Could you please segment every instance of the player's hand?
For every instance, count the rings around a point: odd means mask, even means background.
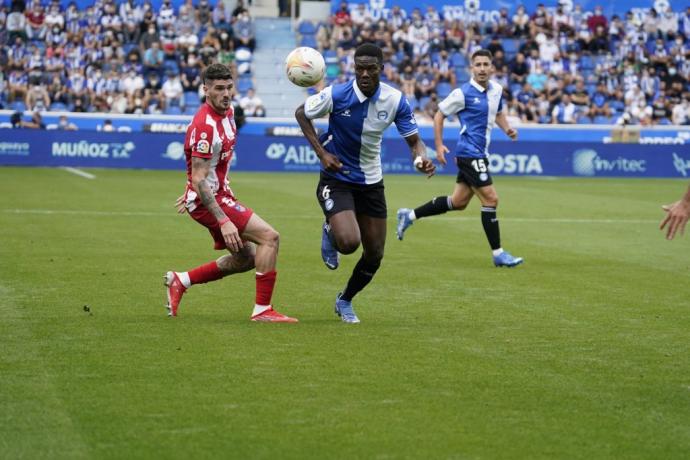
[[[223,236],[226,246],[229,249],[234,253],[239,252],[243,247],[243,242],[240,236],[237,227],[230,221],[228,221],[221,226],[221,232]]]
[[[187,210],[185,200],[185,196],[184,194],[182,195],[176,199],[175,206],[176,209],[178,214],[183,214],[187,212]]]
[[[427,158],[423,158],[421,163],[415,168],[429,177],[434,176],[436,167],[435,166],[431,160]]]
[[[450,152],[446,146],[442,144],[438,144],[437,146],[436,144],[436,156],[437,160],[441,165],[446,166],[447,164],[446,157],[445,159],[445,154]]]
[[[668,205],[663,205],[662,209],[668,213],[660,225],[660,230],[662,230],[668,225],[666,236],[667,240],[672,240],[680,229],[680,234],[683,235],[687,221],[690,217],[690,203],[686,202],[683,199]]]
[[[320,160],[322,165],[324,169],[330,172],[336,172],[341,170],[343,166],[339,159],[334,155],[328,152],[324,152],[321,156]]]
[[[518,135],[518,131],[514,128],[510,127],[506,132],[506,135],[510,137],[513,141],[517,140]]]

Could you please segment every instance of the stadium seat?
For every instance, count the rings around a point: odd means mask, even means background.
[[[458,83],[463,83],[469,81],[471,76],[469,72],[464,68],[456,68],[455,71],[456,78]]]
[[[440,82],[436,87],[436,91],[438,95],[438,97],[442,99],[448,96],[452,90],[452,86],[448,83],[444,82]]]
[[[425,96],[421,98],[420,98],[418,102],[418,106],[419,110],[423,111],[425,107],[429,102],[431,97]]]
[[[310,34],[311,35],[303,35],[300,42],[300,46],[304,46],[313,48],[317,48],[317,42],[315,38],[315,36]]]
[[[188,91],[184,93],[184,98],[186,107],[190,107],[194,108],[200,106],[200,99],[198,93],[193,91]]]
[[[27,108],[24,102],[22,101],[13,101],[9,106],[10,109],[14,111],[24,112]]]
[[[298,33],[302,35],[312,35],[316,34],[316,27],[311,21],[305,20],[301,22],[300,23],[298,27]]]
[[[167,107],[165,111],[165,114],[170,115],[181,115],[182,111],[180,107],[176,105],[172,105],[168,107]]]
[[[592,121],[589,117],[585,116],[582,116],[577,119],[577,124],[591,124],[592,122]]]
[[[501,43],[503,46],[507,61],[511,59],[518,53],[520,45],[520,39],[503,39]]]
[[[238,82],[237,83],[237,89],[241,94],[245,94],[249,89],[253,88],[253,84],[251,78],[240,78]]]
[[[50,105],[49,110],[52,111],[65,111],[69,108],[64,104],[59,102],[54,102]]]
[[[466,57],[462,54],[458,52],[455,52],[451,57],[451,64],[456,68],[463,68],[467,66],[468,65],[468,61]]]
[[[613,122],[609,117],[598,115],[600,116],[595,116],[593,120],[594,124],[612,124]]]

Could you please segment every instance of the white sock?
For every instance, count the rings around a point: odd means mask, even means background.
[[[185,288],[190,288],[191,286],[191,281],[188,272],[175,272]]]
[[[256,304],[255,303],[254,309],[252,315],[252,317],[256,316],[272,308],[271,305],[264,306]]]
[[[416,215],[414,210],[412,210],[408,213],[408,217],[413,221],[416,220]]]
[[[503,253],[505,251],[501,248],[499,248],[497,249],[492,251],[494,257],[499,255]]]

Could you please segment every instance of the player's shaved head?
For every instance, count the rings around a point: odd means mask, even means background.
[[[208,84],[209,81],[218,80],[228,80],[232,79],[232,75],[231,71],[229,67],[223,64],[215,63],[208,66],[205,70],[203,74],[203,80],[204,84]]]
[[[359,57],[366,56],[373,57],[377,59],[379,63],[383,63],[383,53],[381,48],[371,43],[366,43],[359,46],[356,50],[354,56],[355,59]]]

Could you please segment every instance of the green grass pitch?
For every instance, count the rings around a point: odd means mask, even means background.
[[[680,197],[687,183],[679,180],[496,178],[504,248],[527,261],[517,269],[494,269],[475,202],[464,213],[451,213],[415,223],[402,243],[395,239],[394,216],[397,207],[416,205],[451,190],[453,177],[387,176],[389,229],[385,260],[374,282],[354,300],[361,325],[342,325],[333,313],[333,302],[357,259],[347,255],[335,273],[324,268],[319,255],[321,214],[315,199],[316,174],[232,174],[234,192],[282,233],[275,302],[278,309],[301,319],[298,325],[249,323],[254,294],[253,275],[245,274],[192,288],[183,300],[178,319],[166,318],[162,275],[168,269],[185,270],[215,258],[208,233],[186,216],[177,216],[172,206],[184,185],[184,172],[88,170],[97,177],[92,181],[58,169],[0,168],[0,458],[17,458],[315,458],[499,458],[688,458],[690,447],[690,234],[669,243],[658,230],[662,205]]]

